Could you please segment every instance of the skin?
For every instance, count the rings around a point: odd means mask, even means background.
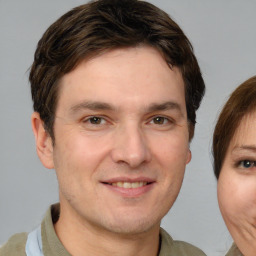
[[[32,117],[32,124],[37,144],[37,151],[40,158],[46,168],[55,168],[59,184],[59,191],[61,210],[60,218],[55,227],[58,236],[71,255],[120,255],[120,251],[125,255],[157,255],[159,244],[159,232],[160,222],[174,203],[179,192],[182,182],[186,165],[190,160],[188,124],[186,111],[184,85],[181,73],[178,68],[169,66],[158,51],[152,48],[143,46],[134,48],[116,49],[81,63],[71,72],[63,76],[60,85],[59,98],[54,126],[55,142],[53,147],[51,139],[45,131],[41,120],[38,114],[34,113]],[[126,182],[125,186],[135,186],[136,188],[117,187],[117,182],[122,185]]]
[[[254,256],[256,249],[256,132],[256,112],[255,112],[244,117],[241,122],[228,148],[218,182],[218,199],[221,212],[227,226],[236,244],[244,256]]]

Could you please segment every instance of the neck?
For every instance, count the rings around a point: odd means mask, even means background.
[[[127,234],[115,233],[92,224],[70,215],[67,211],[61,211],[60,217],[55,226],[56,233],[62,243],[69,253],[74,256],[81,256],[79,255],[88,256],[113,256],[117,255],[128,256],[158,256],[160,223],[159,224],[144,232],[137,234]]]

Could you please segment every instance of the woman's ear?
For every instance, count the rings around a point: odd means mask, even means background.
[[[40,160],[45,167],[49,169],[53,169],[54,168],[53,157],[53,146],[52,139],[48,132],[45,130],[44,126],[44,122],[42,121],[38,112],[34,112],[31,117],[32,129],[35,137],[36,147],[37,153]]]

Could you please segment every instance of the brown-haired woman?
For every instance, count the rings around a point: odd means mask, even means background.
[[[235,242],[229,251],[226,256],[242,255],[247,256],[256,256],[256,75],[239,86],[231,95],[224,107],[220,115],[215,128],[213,139],[214,170],[218,181],[218,199],[221,212],[225,222]]]

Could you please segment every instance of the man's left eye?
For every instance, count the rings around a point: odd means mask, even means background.
[[[159,116],[155,117],[154,117],[150,123],[151,123],[159,125],[167,124],[169,121],[167,118]]]
[[[95,116],[91,117],[87,120],[92,124],[99,125],[100,124],[104,124],[105,122],[105,120],[103,118]]]

